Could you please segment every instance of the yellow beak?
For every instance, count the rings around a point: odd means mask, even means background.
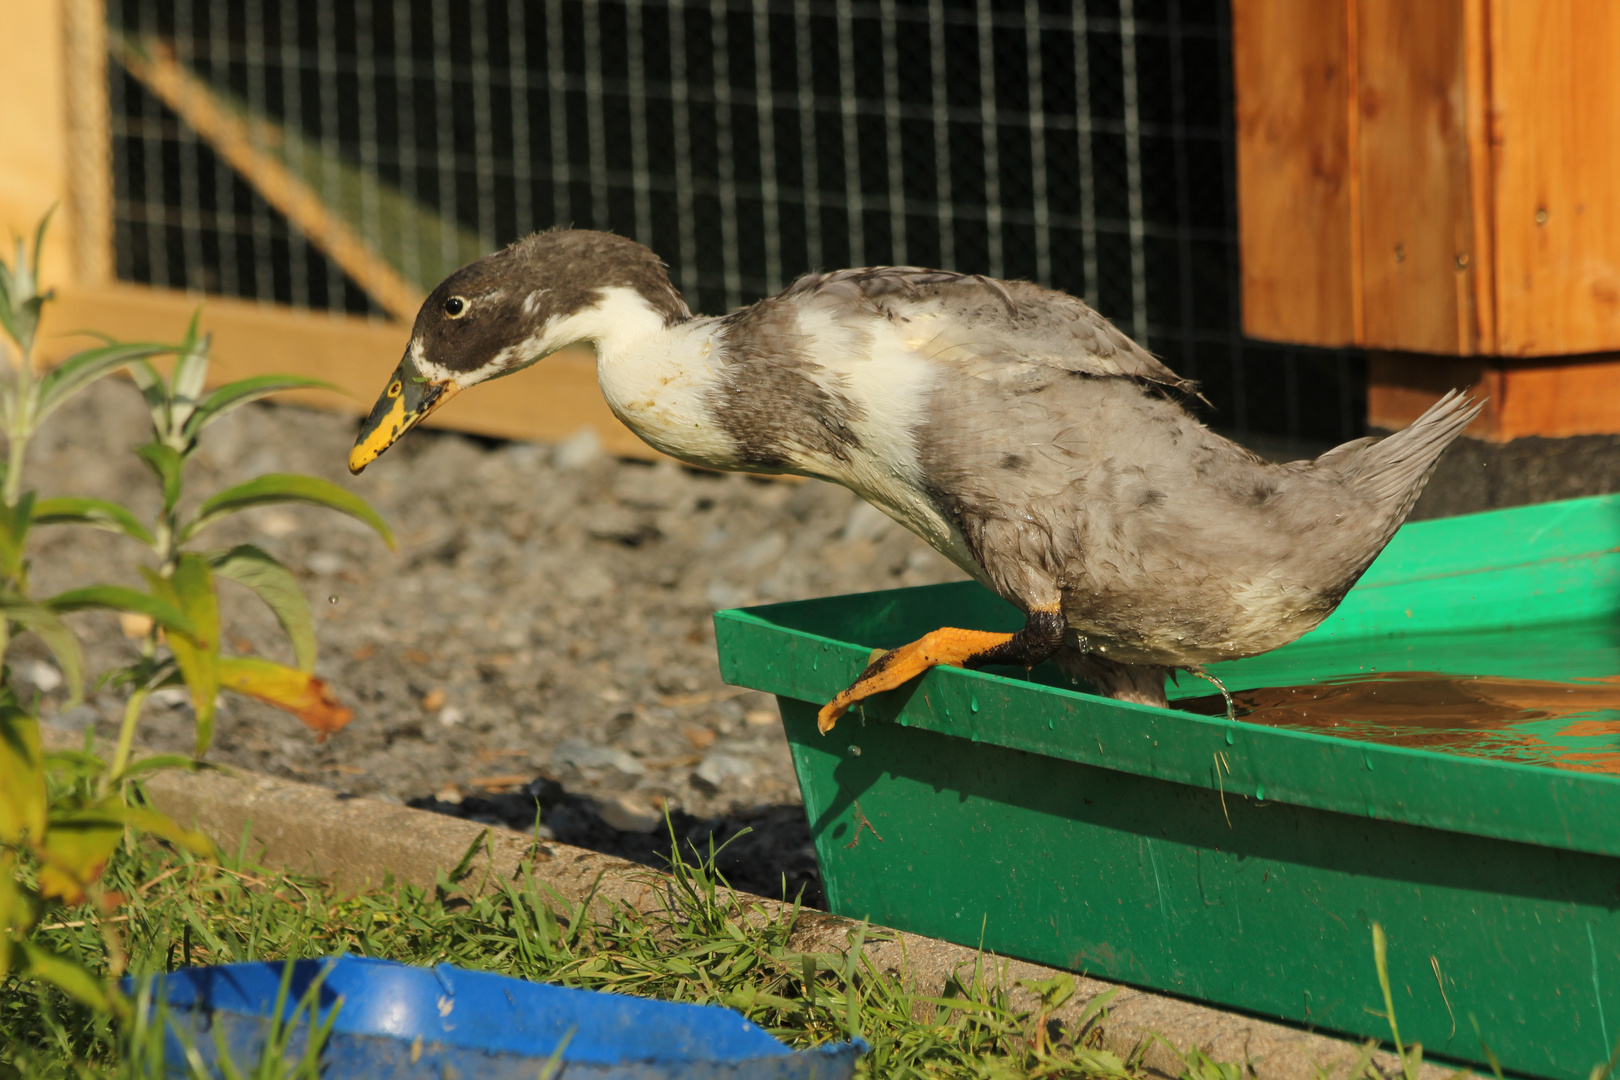
[[[356,475],[384,452],[406,432],[460,392],[460,386],[452,381],[433,382],[422,378],[408,354],[401,362],[370,414],[362,425],[348,460],[350,472]]]

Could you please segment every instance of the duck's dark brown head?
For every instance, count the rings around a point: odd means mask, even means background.
[[[609,296],[629,289],[670,326],[692,315],[669,279],[665,266],[652,251],[634,241],[608,233],[585,230],[553,230],[533,235],[457,270],[436,287],[420,308],[404,356],[362,427],[349,458],[350,471],[357,474],[411,428],[466,387],[519,370],[583,338],[579,316],[601,307]]]

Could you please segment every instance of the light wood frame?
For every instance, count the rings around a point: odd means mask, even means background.
[[[341,390],[286,395],[315,406],[357,413],[367,411],[401,356],[409,331],[404,321],[380,320],[120,283],[114,280],[111,243],[112,183],[107,94],[107,35],[103,0],[0,0],[0,170],[0,234],[30,234],[42,215],[56,208],[44,254],[43,277],[56,293],[40,331],[39,359],[50,364],[91,343],[81,332],[93,331],[129,340],[177,340],[200,303],[203,328],[214,335],[212,376],[219,381],[272,372],[303,374],[325,379]],[[502,384],[498,392],[469,392],[435,413],[428,424],[494,437],[555,441],[590,427],[610,454],[646,458],[658,456],[614,417],[598,391],[594,355],[576,348],[554,356],[530,374]],[[325,225],[294,183],[268,169],[272,201],[335,257],[356,240]],[[208,110],[171,69],[149,72],[155,90],[195,124],[209,124]],[[202,131],[234,165],[253,164],[240,155],[251,152],[217,113],[213,132]],[[407,315],[415,299],[380,273],[367,275],[376,285],[380,305],[397,315]],[[367,256],[351,250],[344,265]]]

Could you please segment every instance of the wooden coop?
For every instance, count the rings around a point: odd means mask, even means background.
[[[1369,349],[1368,421],[1377,428],[1403,427],[1448,387],[1471,386],[1491,399],[1470,433],[1491,440],[1620,432],[1620,7],[1602,0],[1233,0],[1244,332],[1258,338],[1321,345],[1355,345]]]

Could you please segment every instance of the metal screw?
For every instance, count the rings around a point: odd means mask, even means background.
[[[1465,253],[1461,253],[1456,256],[1455,264],[1458,270],[1465,270],[1469,263],[1469,256]]]
[[[1549,212],[1544,208],[1538,208],[1535,214],[1535,221],[1538,226],[1544,226],[1547,222],[1549,218]]]
[[[1394,251],[1396,262],[1404,262],[1405,256],[1405,251],[1404,244],[1396,244]]]

